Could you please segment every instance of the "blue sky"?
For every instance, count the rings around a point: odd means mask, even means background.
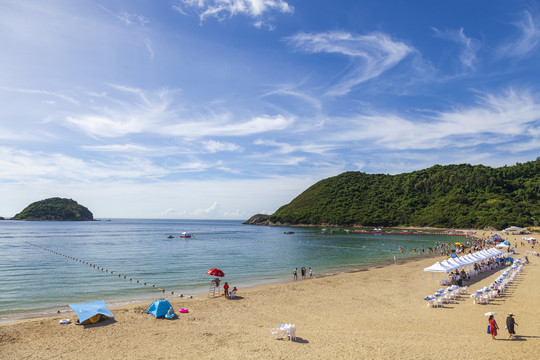
[[[396,174],[426,168],[436,164],[482,164],[495,167],[533,160],[540,154],[540,9],[538,1],[449,1],[197,0],[17,1],[0,0],[0,216],[11,217],[31,202],[54,196],[73,198],[101,217],[246,219],[257,212],[272,213],[317,181],[347,171]]]

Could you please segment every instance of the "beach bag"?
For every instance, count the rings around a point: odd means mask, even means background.
[[[490,334],[490,325],[488,325],[487,328],[487,334]]]

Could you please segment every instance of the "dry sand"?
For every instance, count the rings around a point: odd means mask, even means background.
[[[145,313],[149,303],[111,309],[116,318],[88,326],[60,325],[58,320],[67,316],[23,321],[0,325],[0,358],[5,359],[238,359],[430,359],[447,358],[470,359],[538,359],[540,347],[540,257],[529,256],[530,262],[504,295],[487,305],[474,304],[468,295],[440,308],[428,308],[423,298],[440,287],[422,269],[442,258],[430,258],[329,277],[239,290],[237,299],[229,300],[223,297],[208,299],[204,296],[191,299],[168,298],[176,309],[182,307],[189,308],[190,314],[182,314],[175,320],[157,320]],[[297,327],[297,342],[274,340],[269,332],[281,323],[294,323]],[[500,329],[497,342],[486,333],[488,311],[496,311]],[[507,312],[515,313],[517,338],[510,341],[504,326]],[[469,283],[471,290],[487,286],[500,274],[498,270]],[[518,246],[517,251],[522,258],[530,248]],[[75,313],[66,317],[76,321]]]

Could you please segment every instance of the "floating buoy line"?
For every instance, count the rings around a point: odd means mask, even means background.
[[[81,259],[65,254],[56,251],[33,243],[27,241],[26,243],[30,245],[51,253],[88,265],[91,267],[109,274],[118,276],[119,278],[123,278],[131,282],[135,282],[144,286],[150,286],[158,290],[164,294],[167,292],[174,296],[175,292],[173,291],[169,291],[165,289],[157,287],[155,284],[151,284],[147,282],[143,282],[142,280],[135,279],[126,275],[113,271]],[[179,297],[184,297],[184,295],[180,293]],[[189,298],[193,298],[190,295]]]

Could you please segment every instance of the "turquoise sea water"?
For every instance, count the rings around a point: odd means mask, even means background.
[[[402,259],[420,256],[412,252],[399,253],[399,246],[409,249],[432,246],[438,241],[462,241],[452,237],[430,236],[364,235],[343,233],[324,234],[317,228],[300,228],[266,227],[243,225],[238,221],[113,219],[91,222],[42,222],[0,221],[0,322],[32,313],[42,313],[65,307],[70,303],[91,301],[103,299],[110,303],[130,300],[169,297],[172,290],[176,294],[194,294],[207,292],[210,277],[204,273],[211,268],[219,268],[225,272],[224,281],[241,289],[253,285],[292,280],[292,268],[312,267],[315,277],[392,261],[394,254]],[[194,238],[178,238],[185,231],[195,234]],[[171,234],[176,237],[170,239],[166,237]],[[293,230],[295,234],[283,234]]]

